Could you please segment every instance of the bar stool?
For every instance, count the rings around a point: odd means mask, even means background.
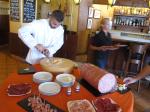
[[[127,61],[126,68],[125,72],[127,76],[134,76],[136,75],[142,70],[143,66],[144,58],[146,53],[147,45],[143,45],[139,44],[141,45],[137,44],[133,44],[135,45],[131,45],[129,48],[129,56]],[[138,83],[137,90],[139,93],[141,81],[139,79]]]

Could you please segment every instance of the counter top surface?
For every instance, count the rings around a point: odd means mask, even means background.
[[[112,36],[112,39],[120,40],[132,42],[143,43],[150,43],[150,34],[146,33],[142,33],[128,32],[116,30],[111,30],[110,32]]]

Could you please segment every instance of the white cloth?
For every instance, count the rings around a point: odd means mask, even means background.
[[[49,23],[49,19],[42,19],[40,20],[35,20],[32,22],[26,25],[21,27],[18,31],[18,35],[21,40],[29,47],[29,51],[27,55],[26,60],[28,63],[33,64],[39,63],[40,60],[45,57],[43,54],[38,51],[35,47],[37,44],[41,44],[50,51],[50,56],[53,56],[56,52],[56,51],[60,49],[64,42],[64,30],[62,26],[61,25],[58,27],[54,29],[50,27]]]

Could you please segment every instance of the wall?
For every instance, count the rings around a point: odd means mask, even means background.
[[[102,18],[110,17],[108,18],[112,19],[113,13],[113,7],[108,6],[108,5],[92,4],[94,2],[91,0],[82,0],[81,4],[80,5],[80,10],[78,24],[78,44],[77,53],[79,54],[83,54],[87,52],[88,36],[91,32],[95,32],[100,26],[100,22]],[[101,11],[101,17],[100,19],[96,19],[92,18],[93,23],[92,24],[92,29],[89,30],[86,28],[88,16],[88,9],[91,5],[93,8]]]
[[[9,2],[7,1],[0,1],[0,45],[8,44],[8,40],[9,28]]]
[[[0,15],[9,15],[9,2],[4,1],[0,1]]]
[[[86,24],[87,26],[88,13],[88,9],[91,5],[92,7],[92,4],[93,0],[82,0],[80,4],[79,11],[78,26],[78,41],[77,52],[78,54],[82,54],[86,52],[87,46],[87,42],[89,31],[88,29],[87,31]]]
[[[20,21],[16,22],[17,21],[11,21],[10,19],[9,23],[10,27],[10,32],[13,33],[17,33],[19,28],[23,25],[27,23],[23,23],[23,1],[25,0],[19,0],[19,4],[20,8],[19,6],[20,10],[19,12],[20,16]],[[36,5],[36,9],[35,16],[37,19],[37,4]],[[36,0],[36,3],[39,1],[40,0]]]
[[[79,5],[74,5],[76,4],[72,1],[74,0],[51,0],[51,2],[52,3],[48,4],[50,8],[50,10],[51,12],[56,9],[60,9],[59,8],[64,11],[65,10],[67,9],[68,11],[66,15],[65,14],[64,24],[67,25],[67,29],[70,31],[74,31],[77,32],[77,28],[78,16],[78,11]],[[20,0],[20,17],[21,21],[19,22],[10,21],[10,32],[17,33],[18,29],[21,25],[23,25],[22,21],[23,9],[22,10],[23,4],[23,0]],[[37,20],[38,19],[42,18],[40,17],[41,15],[41,5],[44,3],[43,0],[37,0],[37,11],[36,9],[37,13],[36,12],[37,16]]]
[[[0,0],[1,3],[3,1],[6,2],[4,1],[9,2],[9,0]]]
[[[101,11],[101,15],[100,19],[94,19],[93,17],[93,20],[92,31],[96,31],[100,26],[100,21],[101,23],[102,18],[110,18],[110,20],[112,20],[113,14],[113,12],[114,8],[110,6],[106,5],[94,4],[91,6],[95,8],[94,9],[100,10]]]
[[[67,26],[67,30],[72,31],[73,31],[77,32],[78,16],[79,5],[75,5],[74,1],[72,0],[51,0],[51,3],[49,4],[51,13],[53,10],[60,9],[64,12],[65,12],[64,24],[63,22],[63,24]]]

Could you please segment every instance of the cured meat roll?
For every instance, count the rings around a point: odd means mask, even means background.
[[[83,78],[84,79],[91,85],[95,88],[99,90],[99,92],[104,93],[110,92],[116,88],[117,82],[116,78],[113,74],[109,73],[105,70],[101,69],[98,67],[94,65],[90,64],[86,63],[88,64],[84,64],[79,67],[81,71],[81,75]]]

